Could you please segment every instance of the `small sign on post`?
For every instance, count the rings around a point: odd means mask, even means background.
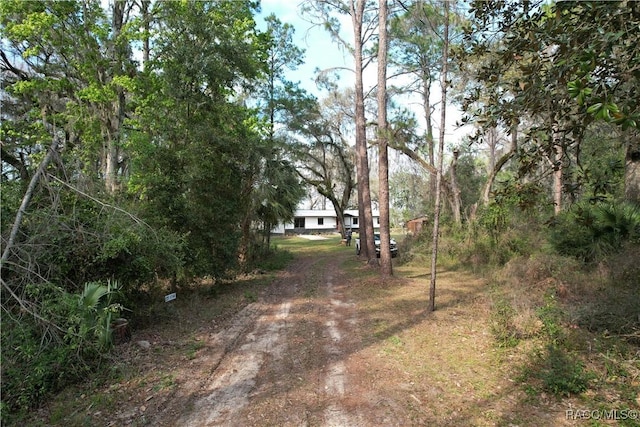
[[[172,293],[165,296],[165,302],[168,302],[176,299],[176,293]]]

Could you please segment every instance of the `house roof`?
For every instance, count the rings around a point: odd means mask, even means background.
[[[335,210],[331,209],[318,210],[314,209],[298,209],[294,212],[296,217],[336,217]]]
[[[347,215],[355,217],[359,216],[359,211],[356,209],[353,209],[349,210],[345,210],[344,214]],[[379,217],[380,215],[379,211],[374,209],[372,211],[372,216],[375,217]]]
[[[294,212],[296,217],[335,217],[336,215],[334,209],[317,210],[319,209],[298,209]],[[344,213],[345,216],[356,217],[360,214],[357,209],[351,209],[349,210],[345,210]],[[372,217],[379,217],[379,212],[376,210],[372,210]]]

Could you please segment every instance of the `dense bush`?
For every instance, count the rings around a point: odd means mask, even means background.
[[[21,237],[13,249],[14,254],[3,268],[3,277],[18,293],[25,285],[46,281],[57,284],[70,293],[80,293],[84,283],[95,281],[117,280],[121,284],[124,294],[135,293],[137,288],[154,280],[158,277],[175,277],[180,275],[184,261],[185,245],[184,238],[166,229],[154,229],[142,220],[121,209],[103,205],[94,200],[81,197],[72,192],[59,191],[56,196],[57,203],[35,200],[44,206],[28,214],[21,227]]]
[[[493,303],[490,328],[493,335],[499,347],[513,347],[517,345],[519,338],[517,329],[514,324],[514,320],[516,313],[516,311],[507,299],[496,295],[493,298]]]
[[[118,301],[117,287],[112,283],[87,283],[82,294],[71,294],[60,287],[49,284],[30,285],[25,288],[25,300],[20,304],[11,305],[4,294],[2,334],[2,424],[32,408],[48,394],[56,391],[68,384],[84,378],[93,371],[111,345],[111,322],[118,317],[123,308]]]
[[[37,192],[21,225],[20,231],[7,260],[2,267],[2,383],[2,420],[33,407],[47,394],[93,374],[111,345],[111,325],[124,306],[135,309],[141,294],[160,278],[180,276],[184,257],[184,239],[167,229],[154,229],[139,218],[123,209],[109,205],[92,197],[86,197],[52,184],[46,190]],[[3,218],[15,218],[15,202],[3,207]],[[11,223],[4,222],[4,235]],[[121,284],[116,291],[113,284],[117,282]]]
[[[640,242],[640,209],[635,205],[628,203],[621,203],[617,204],[605,202],[600,203],[581,203],[577,204],[567,211],[562,213],[552,221],[549,231],[549,240],[552,245],[560,254],[571,256],[586,262],[596,261],[621,249],[625,242]]]

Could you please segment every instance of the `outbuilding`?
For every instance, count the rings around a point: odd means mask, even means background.
[[[406,227],[409,233],[415,235],[419,234],[423,228],[427,226],[429,221],[429,218],[425,216],[421,216],[407,221],[406,223]]]

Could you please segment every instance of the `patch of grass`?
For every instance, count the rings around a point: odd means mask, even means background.
[[[105,408],[114,408],[117,404],[117,400],[115,395],[110,393],[96,393],[89,396],[89,401],[91,402],[90,406],[94,407]]]
[[[156,383],[153,387],[153,391],[156,392],[173,389],[172,388],[176,386],[175,378],[173,374],[165,374],[160,378],[158,383]]]
[[[376,318],[369,322],[372,327],[373,331],[373,337],[377,340],[383,339],[389,326],[389,322],[386,319]]]
[[[535,391],[550,393],[558,397],[566,397],[579,394],[585,392],[589,387],[590,382],[595,378],[594,374],[586,369],[583,362],[573,353],[568,353],[564,348],[550,344],[545,347],[544,351],[537,352],[533,357],[529,366],[524,369],[520,379],[526,383],[525,388],[531,393]],[[538,387],[530,382],[532,380],[538,383]]]
[[[205,347],[205,345],[204,341],[194,338],[187,346],[187,359],[191,360],[195,359],[197,352],[201,349]]]
[[[272,240],[273,244],[277,246],[278,250],[288,250],[296,256],[314,255],[327,254],[334,252],[354,251],[354,247],[346,247],[341,244],[341,239],[339,235],[330,234],[328,235],[323,235],[324,239],[318,240],[311,240],[296,236],[273,237]]]
[[[393,335],[386,339],[386,344],[383,349],[384,353],[389,356],[397,354],[400,351],[402,351],[403,343],[401,339],[397,335]]]
[[[245,290],[244,294],[244,298],[247,302],[251,303],[256,302],[258,298],[256,294],[253,292],[249,290]]]
[[[490,316],[487,326],[494,343],[491,355],[498,369],[510,373],[510,379],[518,378],[522,392],[517,404],[536,410],[550,406],[548,395],[556,396],[561,405],[575,404],[578,399],[581,406],[595,409],[628,408],[640,410],[640,295],[638,281],[640,246],[629,245],[598,263],[588,265],[572,257],[559,255],[546,241],[540,229],[530,225],[515,231],[502,232],[497,243],[487,241],[482,233],[460,237],[445,233],[440,246],[439,270],[463,267],[489,278],[494,284],[486,294]],[[430,250],[429,239],[417,236],[407,241],[409,253],[401,255],[401,268],[394,271],[406,272],[411,279],[427,282]],[[438,280],[435,318],[442,313],[442,276],[439,272]],[[429,378],[434,381],[445,368],[445,360],[439,360],[439,369],[429,373]],[[513,414],[503,420],[512,423],[518,418]],[[496,401],[495,390],[486,398]],[[451,365],[460,368],[463,362],[459,361]],[[466,300],[462,299],[455,307],[460,307]]]
[[[388,338],[388,342],[393,346],[397,347],[401,347],[403,344],[402,340],[396,335],[394,335]]]

